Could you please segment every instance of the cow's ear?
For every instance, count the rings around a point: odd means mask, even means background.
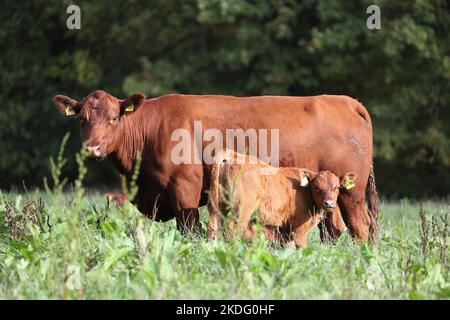
[[[131,95],[127,98],[125,100],[121,101],[120,110],[121,108],[121,114],[125,114],[134,112],[135,111],[142,105],[146,98],[145,94],[140,93],[136,93],[136,94]]]
[[[69,117],[73,117],[77,115],[79,111],[80,110],[76,107],[77,101],[66,96],[62,95],[56,95],[52,100],[55,106],[62,115]]]
[[[354,187],[355,187],[355,185],[356,173],[352,172],[348,172],[341,177],[340,180],[341,187],[342,187],[348,190]]]
[[[311,171],[307,169],[300,169],[300,183],[301,187],[308,187],[309,185],[309,183],[314,177],[317,173],[313,171]]]

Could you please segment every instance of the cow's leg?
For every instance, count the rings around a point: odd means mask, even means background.
[[[343,232],[345,227],[340,211],[339,206],[330,214],[326,215],[325,219],[324,219],[319,223],[320,235],[321,241],[324,243],[330,241],[334,241],[338,239]]]
[[[141,188],[139,188],[138,192],[132,202],[138,209],[138,210],[149,218],[156,221],[161,221],[163,222],[175,218],[175,214],[171,203],[169,194],[167,192],[160,190],[152,190]]]
[[[370,220],[369,216],[365,207],[364,190],[360,190],[356,188],[349,190],[340,192],[338,199],[338,203],[344,220],[349,229],[350,233],[354,239],[358,242],[362,241],[367,242],[369,238],[369,232]]]
[[[327,243],[331,241],[332,240],[330,232],[331,224],[330,219],[327,217],[318,224],[319,229],[320,233],[320,238],[322,243]]]
[[[177,229],[183,233],[187,232],[200,233],[200,228],[199,213],[198,208],[190,208],[186,209],[180,209],[182,210],[176,212],[176,217]]]
[[[331,216],[332,223],[333,229],[333,234],[337,237],[334,239],[338,239],[345,229],[345,224],[342,217],[339,207],[337,207],[333,212]]]
[[[196,190],[199,188],[195,185],[187,182],[183,183],[174,183],[172,190],[170,190],[171,201],[175,212],[175,216],[178,230],[182,232],[193,232],[200,233],[200,228],[199,213],[198,209],[201,190]]]

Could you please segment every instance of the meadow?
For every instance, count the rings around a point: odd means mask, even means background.
[[[163,223],[153,221],[143,216],[129,203],[118,210],[99,194],[91,193],[87,196],[75,188],[72,192],[45,193],[39,191],[21,194],[15,193],[2,193],[0,197],[0,299],[446,299],[450,298],[448,251],[448,226],[445,217],[450,210],[449,202],[423,202],[421,212],[419,204],[405,200],[396,202],[383,202],[380,220],[381,229],[379,242],[375,245],[355,244],[347,233],[335,244],[321,244],[317,228],[310,234],[308,247],[303,249],[283,249],[268,243],[262,237],[252,244],[238,240],[209,242],[204,235],[194,237],[183,235],[177,231],[174,221]],[[208,213],[204,209],[201,216],[205,219]]]
[[[64,150],[69,135],[65,135],[57,158],[50,160],[50,179],[44,179],[45,190],[26,190],[22,192],[0,192],[0,299],[446,299],[450,298],[448,232],[450,200],[416,202],[405,199],[398,201],[382,201],[379,240],[375,245],[355,243],[346,231],[335,244],[321,244],[318,227],[310,233],[308,247],[300,249],[288,249],[266,241],[262,235],[252,243],[237,239],[210,241],[206,238],[207,209],[201,207],[202,231],[200,235],[181,234],[176,228],[174,220],[163,223],[153,221],[143,215],[129,202],[118,208],[97,191],[86,189],[82,184],[87,173],[84,150],[77,154],[78,178],[69,186],[62,174],[65,165]],[[138,161],[130,184],[122,183],[122,190],[130,200],[136,192],[136,182],[140,161]]]

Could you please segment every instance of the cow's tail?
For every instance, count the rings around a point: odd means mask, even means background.
[[[209,196],[208,201],[208,210],[210,215],[207,229],[209,239],[214,240],[217,238],[217,233],[220,226],[221,217],[220,208],[220,176],[222,165],[227,160],[223,158],[222,154],[219,154],[216,158],[212,166],[210,177],[211,177],[211,184]]]
[[[378,239],[379,231],[378,223],[379,205],[379,196],[376,188],[376,184],[373,163],[370,167],[370,171],[366,190],[366,194],[368,205],[368,211],[370,219],[370,226],[369,231],[372,242],[374,242]]]

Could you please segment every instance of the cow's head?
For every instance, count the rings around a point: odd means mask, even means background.
[[[89,156],[99,159],[104,159],[110,154],[115,151],[117,141],[120,136],[121,125],[125,117],[132,113],[141,106],[145,99],[145,95],[141,93],[131,95],[126,100],[120,100],[102,90],[97,90],[80,101],[77,101],[66,96],[58,95],[53,98],[53,103],[62,115],[75,118],[79,120],[81,137]]]
[[[302,169],[303,175],[301,183],[302,187],[310,187],[312,197],[316,207],[327,212],[332,212],[336,207],[340,188],[350,189],[350,188],[354,187],[354,181],[356,177],[356,173],[352,172],[347,173],[340,177],[338,177],[330,171],[321,171],[317,173],[306,169]]]

